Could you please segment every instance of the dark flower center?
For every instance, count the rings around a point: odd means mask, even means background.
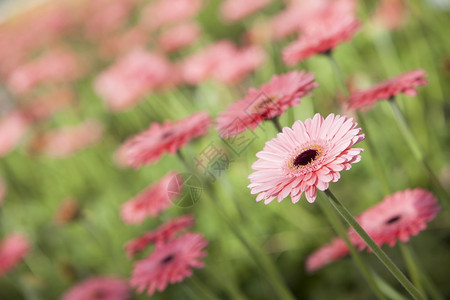
[[[387,225],[389,225],[394,223],[400,220],[402,218],[400,217],[402,216],[398,215],[396,216],[395,216],[389,219],[384,223]]]
[[[165,132],[161,137],[161,139],[165,139],[172,135],[173,135],[173,130],[172,130]]]
[[[276,96],[270,96],[266,97],[265,97],[254,106],[254,110],[255,112],[258,111],[265,109],[266,109],[272,106],[277,98]]]
[[[104,290],[97,289],[99,290],[95,290],[92,295],[92,298],[89,299],[95,300],[99,300],[104,298],[108,295],[107,294]]]
[[[166,264],[173,260],[175,257],[175,255],[173,254],[171,254],[165,257],[165,258],[161,260],[161,264]]]
[[[304,166],[314,161],[320,152],[315,149],[310,149],[301,153],[294,159],[293,164],[294,167]]]

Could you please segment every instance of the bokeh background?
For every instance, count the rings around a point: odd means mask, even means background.
[[[0,0],[0,116],[3,120],[12,113],[42,108],[44,98],[55,109],[26,124],[2,125],[0,141],[13,141],[1,146],[0,173],[6,189],[0,210],[0,238],[12,232],[21,232],[30,239],[31,251],[16,268],[0,277],[0,299],[57,299],[76,282],[94,275],[112,274],[125,278],[130,278],[133,261],[126,257],[122,246],[128,241],[176,216],[192,213],[196,221],[195,231],[203,233],[209,241],[205,268],[196,270],[194,276],[223,299],[276,299],[265,276],[230,230],[200,197],[192,206],[184,207],[175,205],[162,214],[139,225],[127,225],[120,219],[120,205],[172,170],[186,171],[176,156],[165,155],[155,164],[136,170],[117,167],[113,154],[126,138],[147,128],[151,122],[180,119],[202,110],[208,110],[214,118],[230,104],[244,96],[248,87],[257,87],[275,75],[294,69],[312,71],[320,87],[280,118],[283,127],[313,116],[315,112],[352,114],[341,105],[344,96],[329,61],[321,54],[304,61],[294,68],[288,68],[281,60],[281,49],[295,39],[295,34],[276,41],[270,35],[273,17],[289,7],[291,1],[271,1],[265,8],[242,20],[232,24],[223,20],[220,13],[221,0],[202,0],[199,10],[184,22],[196,22],[200,34],[184,48],[170,53],[162,48],[157,38],[174,24],[151,28],[152,17],[143,12],[153,1],[48,1],[44,3]],[[334,51],[334,57],[341,67],[349,87],[364,88],[406,71],[421,68],[426,71],[429,84],[420,88],[418,97],[399,96],[397,100],[407,118],[433,169],[446,189],[450,186],[449,146],[450,90],[450,3],[446,1],[362,1],[357,1],[357,14],[363,25],[352,41],[341,45]],[[271,256],[288,286],[299,299],[375,299],[350,257],[336,262],[313,274],[305,273],[305,258],[336,235],[317,205],[307,203],[304,198],[295,206],[287,199],[281,203],[257,203],[247,187],[255,154],[277,133],[269,122],[252,132],[253,139],[243,152],[235,153],[219,136],[217,130],[211,129],[206,137],[195,140],[182,150],[185,156],[193,162],[211,142],[227,153],[232,160],[228,168],[216,176],[212,185],[219,197],[215,199],[245,235]],[[170,72],[177,84],[148,91],[130,107],[121,111],[112,111],[95,88],[95,81],[98,75],[137,46],[162,55],[174,65],[212,43],[226,38],[239,47],[255,45],[265,53],[265,59],[256,70],[238,82],[224,82],[211,77],[195,85],[178,80],[181,70],[174,68]],[[382,162],[373,162],[367,152],[362,153],[362,161],[341,174],[341,180],[331,187],[354,215],[382,200],[384,193],[375,175],[374,163],[382,163],[387,171],[393,190],[421,187],[438,193],[403,140],[388,103],[380,102],[365,113],[366,126],[374,141]],[[450,254],[449,210],[445,206],[428,228],[409,242],[422,266],[443,293],[450,298]],[[56,53],[65,53],[76,62],[63,63],[64,75],[48,82],[44,80],[32,86],[11,83],[11,74],[20,67]],[[188,280],[168,287],[166,291],[152,295],[153,299],[200,299]],[[401,287],[370,253],[362,253],[364,258],[374,270],[408,300]],[[63,133],[60,139],[50,143],[45,140],[46,132],[81,125],[87,126],[76,134]],[[374,14],[384,2],[389,3],[392,24]],[[404,271],[405,267],[398,248],[384,246],[385,250]],[[48,62],[30,72],[35,75],[49,68]],[[145,294],[134,293],[133,299],[146,299]],[[137,31],[134,37],[123,37],[132,30]],[[79,147],[79,140],[88,140]]]

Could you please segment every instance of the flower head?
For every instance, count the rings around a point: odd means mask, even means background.
[[[172,240],[157,248],[146,258],[135,263],[132,275],[130,282],[132,286],[137,287],[138,292],[142,292],[147,288],[147,293],[150,297],[157,290],[161,292],[166,288],[169,283],[181,282],[184,278],[192,275],[192,268],[202,268],[205,264],[199,260],[208,254],[203,250],[208,244],[201,234],[195,233],[187,233],[184,235]]]
[[[266,205],[278,196],[278,203],[290,194],[293,203],[297,203],[304,191],[308,202],[314,202],[317,189],[324,191],[328,188],[330,182],[336,182],[340,177],[339,171],[351,169],[351,164],[361,161],[360,153],[364,150],[360,148],[350,148],[364,139],[364,135],[360,133],[361,128],[356,128],[357,124],[347,117],[331,114],[325,119],[320,114],[316,114],[312,119],[308,119],[304,122],[296,121],[292,128],[285,127],[282,132],[278,133],[277,137],[267,142],[263,150],[255,154],[259,158],[251,167],[257,171],[249,175],[251,194],[258,194],[256,201],[264,200]]]
[[[440,208],[437,204],[437,200],[432,193],[420,188],[415,188],[397,192],[384,198],[383,201],[363,212],[357,219],[361,226],[379,246],[386,244],[393,247],[398,239],[403,242],[409,241],[410,237],[416,235],[426,228],[428,222],[435,218]],[[351,229],[349,233],[353,243],[361,250],[366,247],[365,242]]]
[[[212,124],[212,121],[208,112],[203,111],[192,115],[184,119],[173,122],[167,121],[162,124],[155,122],[146,130],[128,139],[118,150],[116,154],[116,160],[119,165],[131,166],[137,169],[144,165],[156,162],[165,152],[173,154],[182,147],[188,144],[191,139],[205,135]]]
[[[127,253],[128,257],[133,257],[135,253],[143,250],[150,244],[155,242],[156,246],[162,245],[167,242],[174,238],[179,232],[184,230],[194,225],[194,218],[190,215],[186,215],[176,218],[172,219],[160,226],[156,229],[148,232],[130,241],[125,245],[125,249]]]
[[[417,92],[416,88],[419,86],[424,86],[428,83],[425,78],[426,72],[420,68],[416,70],[410,71],[378,84],[366,90],[354,92],[350,96],[348,100],[351,109],[358,109],[369,106],[380,100],[387,100],[401,93],[410,96],[416,96]]]
[[[292,71],[288,73],[280,75],[275,75],[268,83],[264,84],[258,89],[249,89],[247,96],[231,105],[228,108],[225,112],[220,113],[217,119],[219,132],[222,137],[227,137],[234,136],[250,128],[254,129],[263,121],[284,114],[288,108],[300,104],[300,98],[308,94],[308,92],[318,86],[312,73]]]
[[[111,277],[92,277],[77,284],[69,289],[61,298],[63,300],[79,300],[81,299],[86,300],[127,300],[131,298],[130,289],[126,281],[122,279]]]
[[[310,273],[314,272],[328,264],[341,258],[349,254],[349,250],[346,244],[342,238],[333,238],[332,242],[320,248],[313,253],[308,256],[306,260],[306,270]]]
[[[140,224],[147,216],[156,217],[161,212],[165,210],[172,205],[171,198],[169,195],[169,190],[176,192],[176,190],[179,186],[173,183],[180,181],[180,176],[174,172],[170,172],[157,182],[146,188],[139,194],[130,200],[121,205],[121,217],[126,224]],[[177,180],[173,180],[176,175]]]
[[[30,250],[30,245],[28,239],[24,235],[17,233],[12,233],[3,239],[0,243],[0,276],[15,267],[27,254]]]

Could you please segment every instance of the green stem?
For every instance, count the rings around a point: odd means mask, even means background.
[[[406,119],[395,100],[392,98],[388,100],[391,105],[396,120],[401,132],[412,152],[414,156],[422,165],[430,179],[439,191],[441,195],[448,201],[450,201],[450,196],[444,188],[435,174],[429,165],[418,142],[415,137]]]
[[[406,244],[402,243],[398,243],[403,257],[407,266],[408,272],[410,276],[413,283],[417,288],[424,296],[427,300],[427,297],[420,279],[420,271],[417,265],[414,261],[412,254],[409,248]]]
[[[333,206],[364,241],[377,257],[393,275],[403,286],[410,294],[415,299],[425,299],[424,297],[384,252],[372,239],[359,224],[350,213],[335,196],[328,188],[325,193]]]
[[[270,119],[270,121],[271,121],[278,132],[282,132],[282,127],[279,121],[279,117],[277,116],[275,117]]]
[[[376,295],[378,299],[386,299],[386,298],[381,291],[378,286],[371,272],[359,253],[350,241],[348,237],[346,229],[330,206],[330,204],[324,201],[320,198],[318,202],[322,210],[333,227],[338,234],[345,242],[349,250],[354,261],[371,288]]]
[[[194,276],[188,278],[188,281],[202,297],[202,299],[217,300],[219,300],[219,298],[213,293],[209,287],[204,284]]]

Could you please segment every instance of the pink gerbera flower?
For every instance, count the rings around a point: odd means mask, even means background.
[[[121,205],[121,217],[126,224],[140,224],[147,216],[156,217],[161,212],[170,207],[172,203],[168,193],[169,189],[169,184],[171,192],[179,186],[171,183],[175,183],[174,176],[180,177],[176,172],[170,172],[156,183],[148,187],[139,194],[130,200]]]
[[[278,203],[290,194],[293,203],[297,203],[304,191],[308,201],[312,203],[316,199],[316,189],[324,191],[328,188],[330,182],[336,182],[340,177],[339,171],[351,169],[351,164],[361,161],[360,154],[364,149],[350,147],[363,140],[365,136],[360,133],[361,128],[356,128],[357,124],[347,117],[331,114],[324,120],[320,114],[316,114],[312,119],[308,119],[304,122],[296,121],[292,128],[285,127],[282,132],[278,134],[276,138],[266,142],[264,149],[256,154],[259,159],[251,167],[257,171],[249,175],[251,194],[259,194],[255,200],[260,201],[264,199],[266,205],[278,196]]]
[[[145,249],[149,244],[154,243],[156,244],[156,246],[162,245],[167,242],[174,238],[179,232],[184,230],[194,225],[194,220],[192,215],[186,215],[170,220],[156,229],[148,232],[128,242],[125,246],[125,250],[128,256],[129,257],[133,257],[135,253],[139,252]]]
[[[327,244],[328,245],[323,246],[307,257],[306,262],[306,270],[310,273],[314,272],[328,264],[341,258],[349,254],[349,250],[346,244],[342,238],[334,238],[331,243]]]
[[[275,75],[268,83],[264,84],[258,89],[249,89],[247,96],[240,100],[229,106],[225,112],[220,113],[217,119],[219,132],[222,137],[227,137],[234,136],[250,128],[255,129],[262,121],[276,117],[283,114],[290,107],[298,105],[301,97],[307,95],[309,91],[317,87],[312,73],[293,71],[288,73],[280,75]]]
[[[270,4],[271,0],[226,0],[221,3],[220,10],[221,15],[226,22],[230,23],[234,23],[245,18],[250,15],[262,9]]]
[[[176,25],[171,28],[164,31],[158,38],[158,44],[164,51],[169,52],[173,52],[187,47],[194,43],[197,40],[201,33],[201,27],[197,23],[191,22],[188,22]]]
[[[206,134],[212,122],[208,112],[203,111],[192,115],[184,119],[174,122],[167,121],[162,124],[155,122],[146,130],[128,139],[118,150],[116,154],[116,160],[119,165],[131,166],[137,169],[141,166],[155,162],[166,152],[173,154],[179,149],[187,144],[192,139]]]
[[[403,242],[409,241],[410,237],[416,235],[421,231],[426,229],[427,223],[435,218],[440,208],[437,204],[437,200],[432,193],[420,188],[416,188],[397,192],[389,196],[385,197],[383,201],[370,208],[361,214],[357,219],[360,224],[363,228],[379,246],[386,244],[393,247],[398,239]],[[365,243],[351,228],[350,233],[353,243],[361,250],[367,247]]]
[[[122,279],[111,277],[92,277],[77,284],[71,288],[63,295],[60,300],[126,300],[131,298],[130,289],[126,281]]]
[[[188,233],[184,235],[156,248],[148,257],[135,263],[132,276],[130,282],[132,286],[137,287],[138,292],[142,292],[147,288],[147,293],[150,297],[157,290],[161,292],[166,288],[169,283],[181,282],[184,278],[192,276],[192,268],[202,268],[205,264],[199,260],[208,254],[203,250],[208,244],[201,234],[195,233]]]
[[[331,21],[323,23],[319,23],[313,28],[306,32],[296,41],[284,48],[282,54],[283,60],[287,65],[292,66],[307,58],[317,54],[323,54],[332,51],[335,47],[344,42],[351,40],[360,27],[360,22],[350,15],[342,18],[336,18]]]
[[[0,276],[13,268],[27,255],[30,250],[30,245],[28,239],[24,235],[17,233],[12,233],[5,237],[0,243]]]
[[[417,92],[416,88],[419,86],[424,86],[428,83],[425,78],[426,72],[420,68],[416,70],[410,71],[378,84],[369,89],[352,93],[348,100],[351,109],[358,109],[369,106],[378,101],[379,100],[387,100],[401,93],[410,96],[416,96]]]

